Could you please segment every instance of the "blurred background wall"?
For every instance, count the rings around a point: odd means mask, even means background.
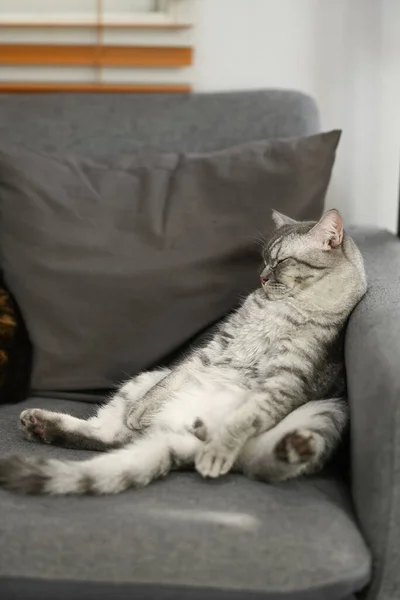
[[[193,67],[189,70],[192,88],[197,91],[232,90],[274,87],[298,89],[315,97],[320,107],[323,129],[342,128],[343,132],[334,175],[327,203],[342,210],[347,220],[354,223],[375,224],[395,230],[397,222],[400,122],[400,0],[194,0],[193,29],[189,34],[195,50]],[[31,10],[35,0],[1,0],[21,9]],[[42,5],[54,10],[54,0],[40,0]],[[107,0],[110,7],[116,7],[121,0]],[[70,0],[78,7],[87,0]],[[189,74],[181,71],[179,77],[187,78]]]
[[[343,133],[328,201],[342,210],[347,220],[356,223],[377,224],[395,231],[397,219],[400,131],[400,0],[198,0],[195,32],[195,69],[193,78],[195,89],[203,91],[271,87],[287,87],[301,90],[314,96],[320,107],[323,128],[342,127]]]

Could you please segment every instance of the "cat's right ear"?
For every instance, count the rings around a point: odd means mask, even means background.
[[[337,209],[331,209],[325,213],[318,223],[313,227],[309,233],[311,235],[320,243],[324,250],[328,250],[337,248],[342,244],[343,238],[343,220],[341,215]]]
[[[272,218],[275,225],[277,229],[279,229],[284,226],[287,225],[294,225],[298,223],[297,221],[273,209],[272,214]]]

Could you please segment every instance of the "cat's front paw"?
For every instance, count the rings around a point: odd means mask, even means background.
[[[222,443],[217,441],[212,441],[204,444],[196,456],[195,465],[197,471],[204,477],[216,478],[229,472],[235,462],[237,455],[236,453]]]
[[[204,422],[199,418],[196,418],[192,426],[188,428],[190,433],[191,433],[201,441],[204,442],[208,439],[208,429]]]
[[[133,406],[128,413],[127,418],[127,427],[134,431],[139,431],[144,429],[150,425],[150,421],[148,421],[145,407],[137,406]]]

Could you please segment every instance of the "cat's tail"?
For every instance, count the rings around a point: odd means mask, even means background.
[[[193,462],[195,453],[201,442],[191,433],[154,432],[146,435],[139,440],[122,448],[85,461],[64,461],[39,457],[13,457],[0,459],[0,485],[14,491],[29,494],[72,495],[70,494],[85,495],[115,494],[133,487],[143,487],[155,479],[161,477],[173,469]]]

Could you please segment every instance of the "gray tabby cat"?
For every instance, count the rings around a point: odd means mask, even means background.
[[[261,288],[250,294],[239,309],[224,322],[211,340],[203,348],[195,350],[173,370],[164,369],[142,374],[126,383],[95,416],[86,420],[39,409],[26,410],[20,415],[21,426],[28,439],[70,447],[113,451],[85,461],[64,461],[40,458],[5,458],[0,461],[0,483],[10,489],[26,493],[65,494],[102,494],[117,493],[134,486],[143,486],[177,468],[194,466],[203,477],[218,477],[232,470],[268,481],[280,481],[318,471],[334,450],[347,423],[347,409],[343,397],[345,388],[343,350],[344,329],[350,313],[366,291],[366,279],[361,255],[351,238],[344,233],[341,215],[333,210],[326,213],[318,223],[296,222],[275,212],[276,231],[263,252],[265,267],[261,274]]]

